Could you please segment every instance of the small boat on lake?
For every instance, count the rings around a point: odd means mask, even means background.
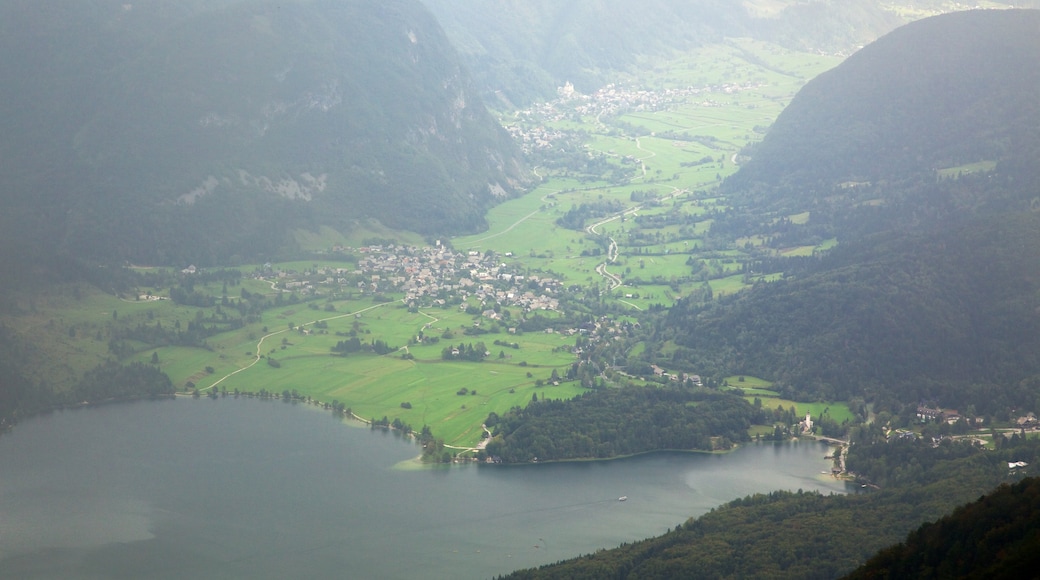
[[[619,502],[623,502],[627,500],[629,498],[626,496],[620,496],[618,499]]]

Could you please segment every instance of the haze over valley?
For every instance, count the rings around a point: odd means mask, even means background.
[[[320,416],[395,434],[414,450],[411,468],[467,470],[504,477],[548,463],[615,459],[669,451],[722,454],[819,439],[831,445],[810,489],[853,492],[829,496],[767,484],[710,512],[675,513],[665,535],[640,541],[620,530],[590,556],[554,550],[540,537],[530,557],[480,566],[516,577],[842,577],[862,565],[916,567],[914,552],[874,553],[983,494],[1030,477],[1040,458],[1040,270],[1034,258],[1040,248],[1040,6],[990,3],[975,9],[953,3],[629,1],[526,2],[251,0],[134,3],[2,0],[0,9],[0,344],[0,423],[9,438],[33,415],[108,402],[172,397],[307,406]],[[1026,565],[1028,547],[949,563],[950,569],[1008,570]],[[1032,479],[996,491],[994,502],[1027,501]],[[63,574],[83,575],[92,556],[72,552],[62,557]],[[1006,542],[1028,541],[1031,525],[1000,527]],[[32,558],[8,561],[43,578],[45,566]],[[619,482],[638,472],[641,458],[616,469]],[[975,506],[943,524],[947,530],[981,511]],[[906,546],[923,552],[936,544],[917,535]],[[201,548],[152,539],[148,545],[179,550]],[[551,528],[551,507],[531,526]],[[627,491],[611,501],[633,508]]]

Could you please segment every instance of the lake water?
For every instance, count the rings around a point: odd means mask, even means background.
[[[656,535],[733,498],[780,488],[844,492],[844,484],[820,473],[830,468],[826,447],[814,442],[750,445],[726,455],[664,453],[608,462],[506,466],[459,466],[406,470],[398,465],[418,454],[418,447],[393,434],[354,426],[313,407],[277,402],[227,398],[122,404],[66,411],[28,420],[0,438],[0,578],[484,578]]]

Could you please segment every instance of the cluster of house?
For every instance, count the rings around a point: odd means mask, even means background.
[[[655,90],[638,90],[610,84],[589,95],[576,91],[571,83],[557,89],[558,99],[535,105],[518,113],[517,118],[530,123],[556,122],[576,116],[599,118],[604,115],[617,115],[626,113],[662,110],[675,103],[687,101],[692,98],[701,98],[699,105],[705,107],[720,107],[720,103],[708,97],[712,94],[732,94],[761,86],[755,83],[735,84],[730,83],[703,87],[690,87]],[[526,150],[546,149],[552,146],[553,142],[565,138],[566,134],[560,131],[540,126],[526,129],[516,125],[509,125],[508,129],[518,143]]]
[[[503,263],[497,254],[472,251],[465,253],[457,252],[438,243],[434,246],[376,245],[361,247],[356,250],[360,257],[356,268],[340,268],[328,267],[302,273],[287,271],[273,272],[268,265],[258,276],[273,281],[276,287],[306,296],[318,292],[321,287],[337,288],[365,293],[403,293],[406,304],[422,307],[445,306],[450,302],[465,304],[470,297],[475,297],[483,303],[496,303],[502,306],[518,306],[526,311],[559,309],[559,301],[556,295],[561,289],[560,281],[547,277],[522,274]],[[493,310],[488,317],[498,317]]]
[[[702,380],[700,376],[695,374],[671,373],[660,367],[655,364],[650,366],[654,376],[667,379],[673,382],[691,383],[696,386],[703,386]]]
[[[916,415],[921,422],[933,422],[941,420],[949,424],[955,424],[963,418],[957,410],[953,409],[946,409],[929,407],[925,405],[918,405]]]
[[[923,405],[919,405],[916,412],[916,416],[922,423],[942,421],[952,425],[962,420],[968,421],[969,424],[980,425],[984,420],[980,417],[964,417],[956,409],[945,409]],[[1024,415],[1016,417],[1014,421],[1015,426],[1021,429],[1027,429],[1040,430],[1040,421],[1034,413],[1029,412]]]
[[[1040,423],[1034,413],[1030,412],[1025,415],[1021,416],[1016,419],[1016,426],[1023,429],[1040,429]]]

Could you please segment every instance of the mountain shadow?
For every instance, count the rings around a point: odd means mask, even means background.
[[[0,179],[4,240],[95,260],[175,264],[207,264],[270,256],[286,245],[290,228],[326,226],[347,229],[358,220],[374,217],[387,225],[429,234],[478,230],[487,207],[519,190],[525,177],[518,149],[487,112],[435,19],[415,0],[378,2],[314,0],[126,4],[112,1],[87,3],[59,0],[43,11],[32,3],[9,0],[0,5],[0,116],[5,124],[0,140]]]

